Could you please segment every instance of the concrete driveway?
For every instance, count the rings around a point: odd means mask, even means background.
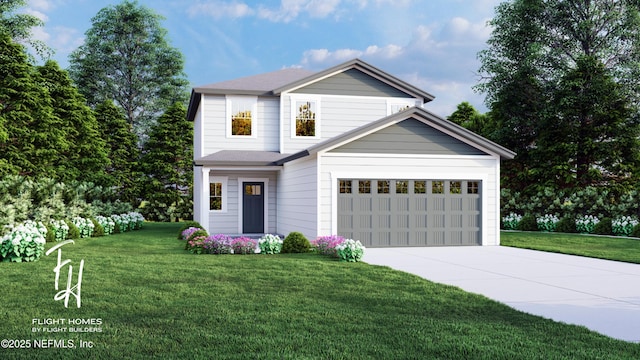
[[[382,248],[366,248],[363,261],[370,264],[386,266],[417,275],[434,282],[457,286],[466,291],[479,294],[506,304],[518,310],[562,322],[580,325],[614,338],[636,342],[640,342],[640,265],[499,246],[479,247]]]

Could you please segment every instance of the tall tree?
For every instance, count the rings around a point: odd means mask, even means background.
[[[564,157],[550,157],[544,146],[552,144],[569,148],[577,146],[570,141],[572,134],[590,137],[586,142],[601,144],[617,139],[617,135],[603,137],[600,131],[584,130],[595,125],[585,119],[596,118],[607,123],[604,127],[611,129],[625,127],[632,133],[636,133],[639,112],[636,104],[640,91],[640,8],[638,0],[516,0],[500,4],[496,9],[496,16],[490,23],[494,29],[486,50],[480,52],[482,80],[477,89],[487,94],[487,104],[499,126],[496,140],[517,152],[516,161],[505,164],[506,186],[521,189],[534,181],[555,183],[559,186],[576,186],[595,183],[602,179],[615,182],[629,179],[638,169],[621,174],[617,169],[621,163],[631,159],[615,155],[615,147],[597,146],[610,154],[599,156],[612,161],[602,161],[580,156],[578,151],[563,151]],[[572,103],[565,100],[570,83],[580,83],[591,90],[573,94]],[[576,103],[585,104],[590,101],[599,103],[599,107],[581,107],[581,121],[567,121],[577,116],[570,107]],[[610,80],[620,85],[611,97],[599,91],[608,88]],[[599,71],[597,76],[585,77],[584,66],[596,71],[601,63],[605,72]],[[616,115],[607,117],[597,114],[599,108],[616,109]],[[551,168],[557,169],[552,175],[547,170]]]
[[[85,43],[70,55],[70,74],[91,106],[110,100],[123,109],[126,117],[138,135],[144,134],[157,116],[175,102],[186,102],[188,95],[187,88],[188,82],[183,71],[184,65],[183,55],[175,48],[171,47],[167,40],[167,32],[160,24],[162,17],[149,8],[140,5],[135,1],[125,1],[120,4],[102,8],[92,20],[92,26],[86,33]]]
[[[143,150],[142,165],[143,171],[146,175],[145,194],[144,198],[149,201],[145,209],[145,217],[154,220],[169,220],[181,218],[190,218],[192,214],[192,192],[193,170],[192,166],[193,154],[193,123],[186,119],[186,107],[180,103],[175,103],[159,118],[157,123],[153,128]]]
[[[51,54],[52,50],[43,42],[32,38],[31,34],[32,28],[44,26],[44,22],[35,16],[25,13],[17,13],[17,10],[27,5],[27,0],[0,0],[0,32],[6,32],[14,41],[24,45],[29,45],[43,58]]]
[[[67,182],[71,180],[87,181],[103,185],[107,182],[105,169],[109,161],[107,156],[106,143],[99,131],[99,126],[92,111],[86,104],[85,100],[73,84],[67,72],[61,69],[55,61],[49,60],[42,66],[38,67],[39,79],[42,85],[48,90],[53,110],[53,115],[59,119],[60,125],[69,146],[64,149],[60,149],[60,157],[61,163],[56,164],[58,171],[58,179]]]
[[[133,204],[137,203],[141,189],[140,183],[142,176],[139,169],[140,151],[137,145],[137,139],[125,117],[121,110],[110,101],[106,101],[97,106],[95,110],[95,115],[100,127],[101,135],[107,142],[107,147],[109,155],[110,163],[106,168],[106,172],[110,180],[109,185],[115,187],[116,192],[119,194],[119,199]]]
[[[39,83],[37,73],[28,61],[24,47],[12,41],[8,34],[0,31],[0,174],[20,174],[30,176],[40,176],[55,177],[57,173],[56,165],[63,162],[61,152],[69,149],[70,145],[61,126],[61,121],[53,112],[50,95],[47,89]]]

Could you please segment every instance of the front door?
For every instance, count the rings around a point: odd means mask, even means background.
[[[264,233],[264,182],[243,182],[243,233]]]

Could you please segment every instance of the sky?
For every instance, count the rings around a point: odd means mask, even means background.
[[[503,0],[291,0],[269,1],[229,0],[138,0],[139,4],[152,9],[165,18],[161,24],[167,31],[169,43],[185,56],[185,72],[192,87],[293,67],[319,71],[352,59],[358,58],[434,95],[435,99],[424,107],[444,117],[449,116],[460,102],[467,101],[482,113],[487,111],[483,96],[471,88],[479,82],[477,53],[485,47],[492,30],[486,24],[494,15],[494,8]],[[53,58],[64,68],[68,67],[68,54],[83,44],[85,33],[91,26],[91,20],[102,8],[116,5],[122,1],[98,0],[27,0],[28,6],[22,10],[43,19],[45,26],[34,30],[34,37],[43,41],[55,51]]]

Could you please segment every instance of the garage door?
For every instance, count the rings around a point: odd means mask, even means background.
[[[338,234],[345,237],[360,240],[366,247],[481,245],[481,181],[471,180],[412,180],[338,179]]]

